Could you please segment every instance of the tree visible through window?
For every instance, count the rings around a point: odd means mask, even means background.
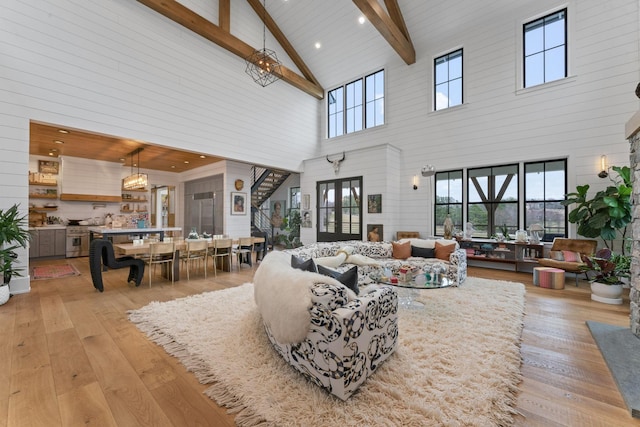
[[[567,32],[566,17],[566,8],[524,25],[524,88],[567,77],[567,55],[566,36]]]
[[[567,220],[566,207],[561,204],[567,192],[566,175],[566,160],[556,160],[525,163],[525,225],[527,229],[533,224],[541,224],[544,228],[545,240],[552,241],[554,236],[566,237]]]
[[[513,234],[518,228],[518,165],[498,166],[472,169],[468,169],[468,195],[467,218],[474,226],[475,231],[474,237],[488,237],[501,232],[502,228],[506,226],[508,232]]]
[[[463,213],[462,209],[463,203],[463,190],[462,181],[463,175],[462,170],[455,170],[457,171],[437,172],[435,176],[435,235],[441,236],[445,234],[443,225],[447,215],[450,215],[455,228],[459,230],[463,230]]]

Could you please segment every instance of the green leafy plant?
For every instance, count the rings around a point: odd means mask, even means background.
[[[626,239],[627,227],[632,219],[632,206],[631,202],[632,188],[630,168],[626,166],[622,167],[613,166],[612,168],[619,176],[615,179],[609,175],[612,184],[595,194],[592,198],[588,198],[589,184],[577,186],[576,192],[566,194],[566,200],[562,201],[563,206],[577,205],[574,209],[569,212],[568,221],[578,225],[577,234],[589,238],[601,238],[607,248],[612,249],[615,240],[619,238]],[[625,254],[626,249],[623,242],[621,254]]]
[[[612,253],[609,248],[603,248],[597,252],[595,256],[584,256],[583,260],[585,264],[581,267],[583,271],[588,273],[589,280],[611,285],[621,284],[623,278],[630,278],[630,268],[631,260],[630,256]]]
[[[14,267],[18,262],[18,257],[16,251],[19,247],[26,248],[31,236],[28,230],[27,219],[27,215],[21,215],[18,209],[18,205],[14,205],[6,210],[0,210],[0,270],[4,279],[3,284],[8,284],[12,277],[21,275],[20,268]]]
[[[288,218],[284,218],[280,227],[280,229],[287,232],[286,234],[279,234],[274,237],[275,243],[283,246],[288,249],[295,248],[303,245],[300,239],[300,234],[301,218],[300,213],[296,210],[292,210]]]

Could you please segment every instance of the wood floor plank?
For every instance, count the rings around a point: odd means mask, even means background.
[[[150,289],[146,281],[138,288],[126,283],[127,269],[106,271],[103,275],[105,291],[97,292],[92,285],[86,258],[54,261],[72,263],[82,274],[76,277],[32,282],[32,293],[14,296],[0,311],[0,323],[13,326],[0,332],[0,365],[10,370],[8,387],[0,386],[0,427],[29,425],[64,426],[70,425],[165,426],[181,427],[187,425],[231,426],[235,417],[202,394],[206,387],[163,349],[151,342],[127,320],[127,311],[141,307],[153,301],[165,301],[186,296],[240,285],[251,280],[256,268],[219,272],[217,276],[184,278],[172,286],[170,281],[155,279]],[[568,275],[563,291],[533,287],[531,273],[518,273],[479,268],[469,268],[469,276],[524,283],[527,291],[521,350],[523,380],[520,385],[516,408],[522,415],[516,417],[515,426],[640,426],[640,421],[631,417],[609,371],[585,323],[591,320],[627,327],[629,320],[628,291],[623,306],[612,306],[591,301],[588,282],[580,280],[575,287],[573,276]],[[78,380],[72,380],[74,364],[61,364],[62,357],[73,358],[83,351],[88,371],[80,371]],[[46,410],[36,408],[36,402],[45,402]],[[67,337],[71,345],[66,351],[62,347]],[[9,366],[1,360],[3,356],[11,358]],[[10,346],[3,345],[5,338],[11,342]],[[58,307],[67,313],[57,313]]]
[[[55,384],[56,392],[58,395],[69,394],[72,390],[97,382],[95,374],[84,350],[84,346],[77,335],[75,329],[69,329],[49,334],[47,335],[47,342]]]
[[[127,360],[122,354],[108,334],[103,334],[86,337],[83,341],[88,357],[104,393],[114,418],[119,426],[150,426],[157,427],[173,425],[165,415],[158,403],[151,395]]]
[[[62,423],[63,426],[70,427],[76,426],[117,427],[118,425],[112,414],[108,403],[104,395],[100,386],[96,381],[70,390],[66,393],[59,396],[59,400]]]
[[[51,295],[53,296],[41,297],[40,302],[42,313],[45,330],[46,333],[50,333],[73,328],[73,324],[69,318],[65,307],[61,297],[58,295]]]

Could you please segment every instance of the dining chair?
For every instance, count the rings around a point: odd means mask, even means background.
[[[208,242],[207,240],[190,240],[186,239],[186,253],[180,257],[184,265],[186,263],[187,279],[190,280],[190,266],[194,263],[202,263],[204,266],[204,277],[207,278],[207,270]]]
[[[238,263],[239,270],[243,264],[252,265],[253,241],[253,237],[242,237],[238,239],[238,245],[234,249],[234,255],[236,255]]]
[[[152,269],[155,270],[155,266],[159,264],[164,265],[167,271],[167,274],[171,276],[172,285],[174,282],[174,274],[173,274],[175,259],[175,246],[173,242],[156,242],[152,243],[149,243],[149,256],[143,260],[149,267],[149,287],[151,287],[152,279]]]
[[[233,243],[232,239],[212,239],[213,246],[210,250],[210,255],[213,260],[214,275],[217,277],[217,263],[219,258],[222,262],[224,267],[224,260],[226,257],[229,266],[229,270],[231,270],[232,264],[232,249]]]

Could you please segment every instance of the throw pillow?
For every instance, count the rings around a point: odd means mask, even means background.
[[[564,258],[564,261],[569,262],[581,262],[581,256],[579,253],[571,251],[564,251],[563,249],[562,253]]]
[[[291,259],[291,267],[302,270],[316,273],[317,269],[312,257],[307,260],[303,260],[303,259],[292,254]]]
[[[343,273],[323,266],[318,264],[318,273],[331,277],[337,280],[344,285],[353,291],[354,291],[357,296],[359,294],[358,281],[358,277],[357,266],[355,266]]]
[[[412,257],[433,258],[435,257],[435,249],[433,248],[425,248],[413,246],[411,246],[411,255]]]
[[[560,261],[564,261],[564,257],[562,251],[556,250],[552,251],[550,251],[550,258],[553,260]]]
[[[393,247],[392,254],[393,258],[398,259],[408,259],[411,255],[411,245],[410,240],[402,243],[398,242],[392,242],[392,249]]]
[[[443,244],[439,242],[435,242],[435,257],[445,261],[449,261],[451,253],[455,251],[457,245],[453,244]]]

